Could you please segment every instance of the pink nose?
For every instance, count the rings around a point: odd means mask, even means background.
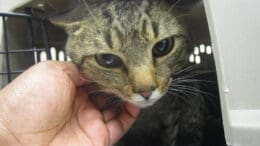
[[[144,97],[143,98],[146,100],[149,100],[150,96],[151,96],[153,91],[144,91],[146,92],[141,92],[140,95]]]
[[[145,100],[149,100],[149,99],[151,96],[153,92],[156,88],[157,87],[152,86],[144,89],[142,89],[136,90],[136,93],[139,93]]]

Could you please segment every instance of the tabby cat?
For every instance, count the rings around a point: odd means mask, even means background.
[[[124,101],[132,103],[143,108],[141,114],[136,123],[126,136],[116,145],[121,146],[197,146],[202,145],[203,134],[203,130],[205,123],[205,106],[203,98],[198,94],[193,94],[187,103],[180,95],[187,95],[179,91],[177,87],[186,87],[183,85],[179,85],[183,69],[187,64],[187,54],[190,47],[188,30],[185,23],[185,18],[187,11],[187,0],[98,0],[94,1],[90,0],[82,0],[77,7],[52,20],[56,24],[65,28],[68,35],[66,50],[70,57],[95,84],[95,91],[91,92],[96,96],[100,96],[100,91],[111,94],[110,102],[110,106],[116,106]]]

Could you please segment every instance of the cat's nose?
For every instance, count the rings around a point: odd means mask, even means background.
[[[150,100],[149,99],[152,94],[152,91],[146,91],[139,94],[146,100]]]
[[[141,91],[137,92],[146,100],[150,100],[148,99],[150,98],[152,94],[155,89],[155,87],[151,87],[149,90],[145,91]]]

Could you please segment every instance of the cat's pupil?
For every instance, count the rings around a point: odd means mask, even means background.
[[[159,42],[156,47],[157,47],[157,51],[160,52],[166,52],[164,51],[168,48],[168,44],[167,40],[162,40],[164,41]]]
[[[154,45],[152,52],[153,50],[153,55],[156,57],[160,57],[168,54],[169,53],[170,53],[173,48],[174,43],[174,39],[172,38],[167,38],[163,40],[162,40],[156,44],[155,43],[155,47]]]
[[[96,59],[99,64],[104,67],[110,68],[117,67],[121,65],[121,59],[115,55],[111,54],[98,54],[100,55],[96,55]]]
[[[110,65],[114,63],[115,62],[115,58],[111,55],[103,55],[102,58],[103,59],[105,64]]]

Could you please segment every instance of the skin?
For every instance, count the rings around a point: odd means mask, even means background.
[[[133,105],[128,103],[124,103],[124,109],[119,116],[114,118],[112,110],[102,111],[97,110],[96,108],[88,98],[87,91],[83,85],[88,83],[86,79],[82,77],[79,70],[71,63],[65,62],[43,62],[32,67],[26,71],[7,86],[0,91],[0,145],[16,145],[14,146],[24,145],[28,146],[33,145],[45,145],[64,146],[68,145],[87,146],[110,146],[117,142],[126,132],[134,122],[139,113],[139,109]]]

